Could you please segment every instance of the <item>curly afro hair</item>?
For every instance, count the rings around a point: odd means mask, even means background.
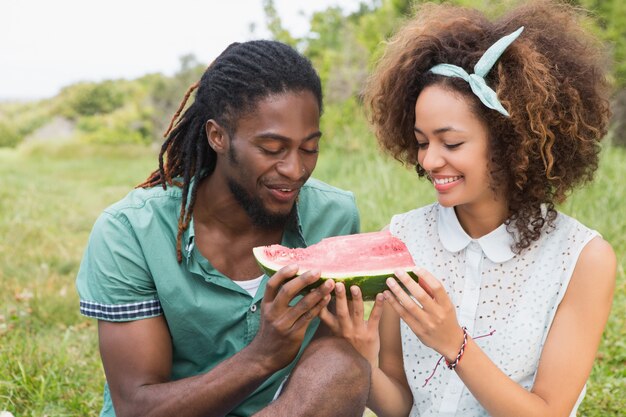
[[[535,1],[519,7],[493,22],[476,10],[446,5],[424,4],[416,9],[415,17],[408,21],[390,41],[384,54],[369,81],[364,94],[368,115],[382,148],[404,164],[415,165],[419,176],[427,175],[418,163],[418,147],[414,134],[415,104],[420,92],[429,85],[437,85],[460,94],[469,100],[473,112],[486,123],[489,133],[490,170],[492,186],[502,188],[507,199],[509,214],[505,224],[515,237],[514,251],[519,252],[539,238],[543,229],[551,226],[557,214],[554,205],[562,202],[573,188],[591,180],[598,165],[600,141],[606,134],[610,114],[608,98],[610,91],[607,79],[608,60],[603,45],[587,31],[581,21],[586,17],[583,11],[563,3]],[[465,81],[428,72],[434,65],[442,63],[457,65],[472,74],[474,66],[491,44],[520,27],[526,27],[520,37],[510,45],[486,77],[487,84],[495,90],[501,102],[510,114],[508,118],[484,106],[473,94]]]

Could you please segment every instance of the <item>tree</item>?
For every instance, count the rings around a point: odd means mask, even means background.
[[[200,79],[207,66],[198,62],[197,58],[192,54],[188,54],[180,57],[180,68],[173,77],[167,77],[160,74],[153,74],[142,77],[139,81],[143,83],[148,92],[146,103],[151,109],[150,118],[152,129],[151,135],[154,142],[161,142],[163,139],[163,134],[170,122],[171,118],[179,106],[184,95],[190,86]]]
[[[65,88],[61,91],[60,95],[64,97],[60,111],[65,117],[72,119],[76,119],[81,116],[91,116],[97,114],[107,114],[122,106],[125,100],[125,96],[115,81],[106,81],[99,83],[78,83]]]
[[[275,40],[285,43],[293,47],[297,47],[298,40],[291,35],[289,31],[282,26],[282,22],[274,4],[274,0],[263,0],[263,7],[266,19],[267,27]]]

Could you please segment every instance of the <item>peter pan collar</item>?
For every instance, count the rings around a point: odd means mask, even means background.
[[[453,207],[445,207],[438,205],[438,231],[439,237],[445,249],[451,252],[458,252],[467,247],[470,243],[475,242],[480,246],[483,252],[492,262],[497,263],[505,262],[513,258],[514,254],[511,249],[514,239],[512,235],[506,229],[506,225],[502,224],[497,228],[488,234],[478,239],[471,238],[464,230],[459,222]]]

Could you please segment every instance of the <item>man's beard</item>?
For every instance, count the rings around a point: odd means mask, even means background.
[[[251,195],[238,183],[233,178],[227,178],[228,186],[235,199],[245,211],[251,220],[254,226],[265,229],[274,229],[284,227],[291,214],[292,210],[286,213],[272,213],[267,210],[259,198]]]
[[[284,227],[295,207],[294,207],[287,213],[270,213],[265,207],[261,199],[248,193],[237,181],[228,176],[227,180],[228,186],[235,199],[245,211],[251,220],[254,226],[261,228],[270,230]],[[239,166],[239,161],[231,140],[231,145],[228,151],[228,159],[232,166]]]

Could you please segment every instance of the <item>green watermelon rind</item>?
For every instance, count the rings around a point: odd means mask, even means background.
[[[334,276],[322,276],[319,280],[303,289],[300,294],[304,295],[323,284],[327,279],[332,279],[336,282],[343,282],[347,290],[354,285],[358,286],[361,291],[363,300],[368,301],[374,300],[377,294],[389,289],[386,283],[386,279],[390,277],[395,277],[393,271],[378,270],[376,271],[360,271],[342,276],[338,274],[331,274]],[[277,272],[276,267],[269,266],[263,260],[261,251],[254,250],[254,255],[258,264],[266,274],[270,277]],[[417,284],[419,277],[410,269],[404,269]],[[348,298],[352,298],[349,289],[346,293]],[[305,271],[297,271],[303,273]]]

